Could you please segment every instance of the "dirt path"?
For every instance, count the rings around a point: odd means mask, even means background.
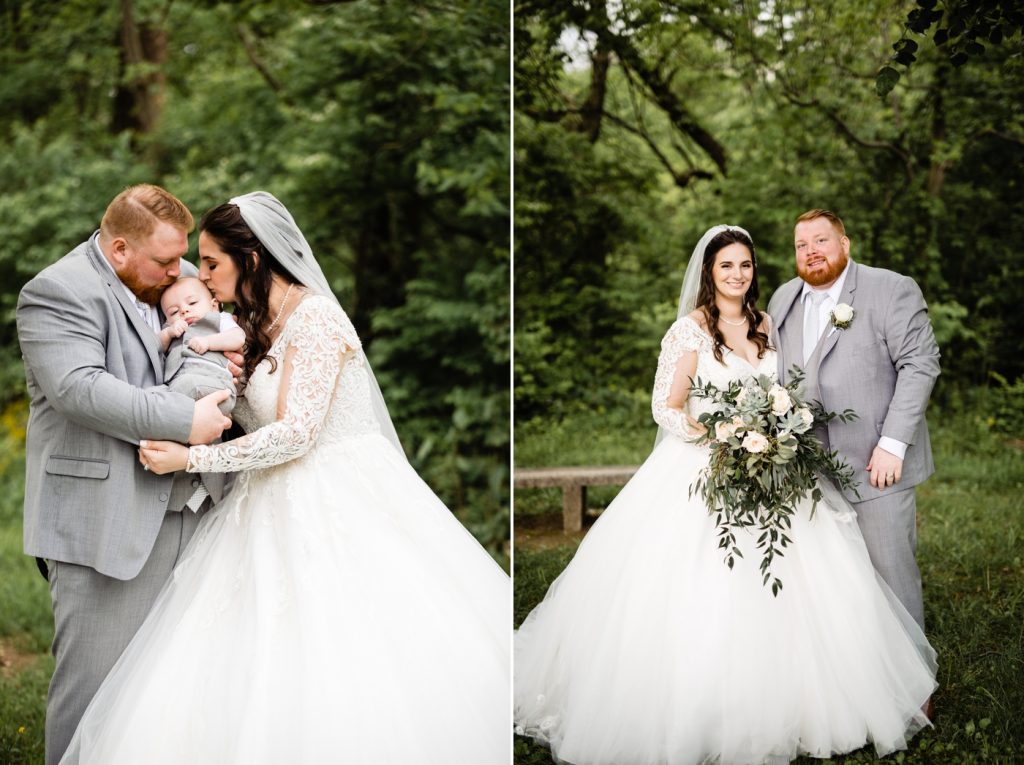
[[[557,513],[516,517],[514,521],[514,544],[516,548],[533,550],[578,545],[593,522],[596,518],[587,513],[583,518],[584,527],[582,531],[574,533],[563,532],[561,515]]]
[[[0,672],[5,677],[12,677],[18,674],[41,658],[43,654],[31,653],[20,650],[16,645],[16,639],[12,637],[0,637]]]

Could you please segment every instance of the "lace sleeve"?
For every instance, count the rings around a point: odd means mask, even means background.
[[[709,346],[710,341],[693,320],[688,317],[684,317],[675,322],[662,340],[660,353],[652,397],[652,412],[654,420],[669,433],[685,438],[691,436],[684,413],[680,410],[669,407],[668,401],[679,360],[688,352],[697,353]]]
[[[340,308],[325,298],[310,297],[303,301],[287,322],[281,342],[287,359],[288,349],[295,353],[287,364],[290,372],[283,417],[240,438],[216,445],[190,447],[187,471],[192,472],[232,472],[268,467],[295,459],[306,453],[314,443],[326,416],[332,399],[344,354],[361,346],[349,319]]]

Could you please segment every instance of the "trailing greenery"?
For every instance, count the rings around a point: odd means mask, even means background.
[[[948,58],[950,64],[955,67],[963,66],[971,57],[983,54],[987,44],[999,45],[1012,40],[1020,53],[1022,34],[1024,30],[1024,12],[1017,3],[1007,0],[919,0],[907,15],[901,37],[893,45],[891,63],[908,69],[917,58],[918,41],[935,27],[931,42]],[[902,72],[890,65],[882,68],[876,76],[876,91],[884,98],[899,81]]]
[[[771,572],[771,564],[791,542],[792,517],[803,500],[811,499],[811,518],[823,496],[818,484],[820,478],[830,479],[839,489],[857,491],[853,470],[834,452],[825,449],[813,432],[835,418],[847,423],[857,417],[849,408],[841,413],[826,412],[818,401],[805,402],[802,398],[803,371],[795,365],[785,387],[765,375],[730,384],[725,390],[696,378],[688,396],[710,401],[710,408],[697,419],[704,429],[693,443],[710,447],[709,463],[689,489],[690,498],[697,493],[715,516],[719,549],[728,568],[733,569],[736,557],[743,557],[734,531],[755,526],[760,533],[755,546],[761,553],[760,569],[765,586],[770,580],[773,596],[782,590],[783,582]]]
[[[919,542],[918,558],[924,583],[927,634],[939,657],[939,689],[935,696],[936,724],[913,738],[907,751],[889,756],[885,761],[933,765],[937,763],[1010,763],[1024,760],[1024,721],[1018,712],[1024,705],[1024,647],[1020,634],[1024,608],[1024,525],[1019,498],[1024,488],[1024,451],[992,432],[988,423],[992,402],[985,396],[956,411],[932,412],[929,419],[937,473],[918,488]],[[531,458],[557,450],[567,464],[601,464],[609,449],[603,444],[608,428],[606,417],[592,412],[566,418],[551,433],[532,427],[517,431],[517,451]],[[575,553],[575,541],[544,549],[523,548],[517,541],[514,564],[515,590],[515,624],[519,625]],[[649,454],[651,429],[645,421],[622,430],[624,449],[612,461],[636,465]],[[552,763],[547,749],[519,736],[515,744],[515,765],[538,765]],[[830,761],[847,765],[878,761],[870,747]],[[534,503],[536,492],[516,491],[516,518],[520,518],[520,502]],[[557,513],[561,503],[556,499],[547,503],[546,512]],[[802,757],[801,765],[823,762]]]

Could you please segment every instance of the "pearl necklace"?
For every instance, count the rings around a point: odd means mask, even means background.
[[[279,322],[291,291],[295,283],[289,284],[284,297],[279,307],[277,314],[267,330],[268,334],[272,332]]]
[[[745,317],[738,321],[732,321],[721,316],[719,316],[719,320],[724,322],[732,326],[741,326],[747,323],[747,319]]]

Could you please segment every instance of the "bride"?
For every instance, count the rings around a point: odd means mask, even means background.
[[[822,758],[873,743],[879,755],[901,748],[928,720],[920,709],[935,687],[936,657],[920,629],[873,570],[852,509],[831,490],[811,520],[808,500],[792,521],[792,544],[772,568],[786,586],[776,599],[762,583],[754,534],[736,533],[743,556],[730,571],[718,550],[715,523],[697,495],[688,499],[689,486],[708,461],[708,448],[687,442],[703,427],[696,421],[708,402],[687,398],[693,378],[725,388],[729,382],[750,376],[778,374],[766,315],[755,309],[758,291],[753,242],[742,228],[716,225],[701,238],[688,267],[677,320],[663,339],[653,392],[653,413],[661,431],[654,451],[587,534],[574,558],[516,633],[514,655],[514,714],[517,732],[549,744],[556,761],[584,765],[683,765],[687,763],[786,763],[803,753]]]
[[[200,276],[221,302],[232,302],[249,339],[245,370],[250,382],[235,412],[248,435],[217,445],[190,448],[166,442],[143,442],[139,458],[147,470],[238,472],[232,491],[203,521],[149,616],[91,702],[62,763],[328,763],[508,763],[510,589],[507,577],[406,462],[354,328],[330,289],[306,241],[286,208],[271,194],[254,191],[211,210],[200,223]]]

